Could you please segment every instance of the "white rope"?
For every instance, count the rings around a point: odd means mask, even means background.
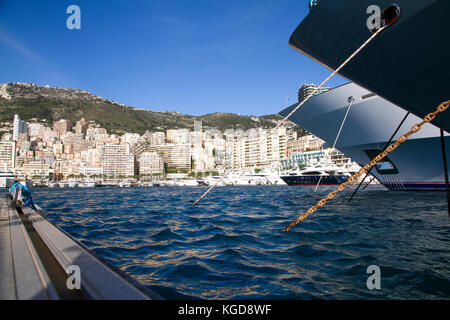
[[[329,76],[317,87],[308,95],[306,99],[299,103],[297,107],[292,110],[281,122],[277,125],[275,129],[279,128],[282,125],[302,106],[322,88],[326,83],[344,67],[365,47],[380,33],[388,26],[384,26],[381,28],[376,32],[365,42],[346,60]]]
[[[354,101],[354,97],[352,96],[350,97],[349,98],[349,104],[346,113],[342,122],[339,130],[335,139],[334,143],[332,147],[334,149],[337,143],[343,128],[349,113],[352,105]],[[321,175],[317,184],[315,188],[314,192],[317,192],[317,190],[321,182],[323,176]]]

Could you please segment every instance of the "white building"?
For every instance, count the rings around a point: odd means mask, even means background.
[[[117,178],[121,176],[126,176],[130,177],[135,175],[135,156],[129,153],[129,145],[120,145],[108,144],[103,146],[101,150],[101,161],[103,170],[103,174],[107,175],[108,177],[112,177]]]
[[[125,133],[121,138],[121,144],[128,144],[131,146],[132,146],[140,139],[140,135],[135,133]]]
[[[93,175],[99,176],[103,175],[103,169],[102,167],[92,166],[80,166],[79,170],[80,174],[84,175],[84,176],[88,177],[95,176]]]
[[[164,171],[163,159],[162,158],[158,153],[154,152],[145,152],[140,155],[139,164],[139,171],[140,175],[162,174]]]
[[[157,145],[161,145],[165,143],[166,141],[166,137],[164,132],[155,132],[150,135],[150,145],[156,146]]]
[[[16,146],[15,142],[0,142],[0,170],[4,170],[8,171],[13,169],[15,166]]]
[[[152,146],[149,148],[151,152],[155,152],[162,155],[163,160],[164,164],[166,164],[168,168],[173,168],[182,170],[186,171],[190,171],[191,167],[191,152],[190,145],[183,145],[167,144],[162,145]]]
[[[167,130],[167,139],[173,143],[179,145],[186,144],[190,144],[190,134],[188,129],[173,129],[171,130]]]

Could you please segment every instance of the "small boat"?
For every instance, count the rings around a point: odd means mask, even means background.
[[[199,186],[199,183],[195,180],[180,180],[179,182],[178,180],[178,185],[181,186]]]
[[[79,187],[80,184],[79,181],[75,180],[69,180],[68,185],[68,187],[74,188]]]
[[[131,185],[132,185],[130,181],[124,181],[119,183],[119,187],[131,187]]]
[[[227,184],[223,181],[226,179],[222,179],[222,176],[208,176],[205,178],[197,180],[197,183],[201,186],[212,186],[217,184],[219,186],[224,186]]]
[[[87,179],[85,180],[84,180],[82,184],[79,186],[86,188],[98,187],[96,186],[98,185],[97,181],[96,181],[92,179]]]

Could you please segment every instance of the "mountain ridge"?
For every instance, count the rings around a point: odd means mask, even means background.
[[[248,129],[257,127],[272,128],[276,126],[282,118],[279,114],[260,116],[244,116],[236,114],[216,112],[200,116],[193,116],[171,111],[156,111],[129,106],[95,95],[85,90],[69,88],[61,88],[16,82],[0,84],[0,122],[11,122],[15,114],[19,114],[23,120],[28,121],[32,119],[36,119],[50,124],[61,119],[67,119],[74,123],[82,118],[88,121],[94,121],[112,133],[118,133],[133,132],[141,134],[148,130],[152,131],[182,128],[193,129],[195,121],[201,120],[204,127],[213,127],[221,130],[230,129]]]

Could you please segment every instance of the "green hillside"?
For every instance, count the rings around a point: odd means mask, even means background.
[[[45,121],[50,124],[61,119],[67,119],[74,123],[84,117],[88,121],[94,121],[112,133],[136,132],[141,134],[148,130],[164,130],[176,128],[193,128],[195,120],[203,120],[203,127],[215,127],[221,130],[232,128],[241,128],[245,130],[256,127],[270,128],[276,126],[276,120],[272,117],[253,117],[222,113],[215,113],[197,117],[182,114],[174,112],[157,112],[125,106],[93,95],[85,91],[74,89],[64,89],[16,84],[3,84],[2,89],[4,94],[0,99],[0,122],[12,122],[14,114],[19,114],[21,118],[26,121],[35,118]]]

